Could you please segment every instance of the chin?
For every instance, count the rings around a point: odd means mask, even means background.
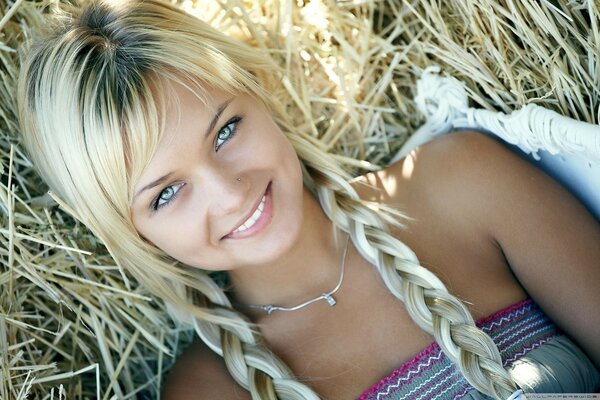
[[[286,259],[298,244],[302,230],[302,214],[295,216],[286,215],[286,219],[272,227],[272,231],[249,246],[250,248],[244,261],[259,265],[278,263]]]
[[[274,231],[272,236],[270,235],[254,247],[256,250],[256,260],[261,259],[265,263],[277,261],[289,254],[297,244],[300,238],[301,230],[301,218],[295,223],[286,224],[285,229]]]

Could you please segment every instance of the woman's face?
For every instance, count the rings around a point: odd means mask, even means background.
[[[165,132],[156,152],[135,186],[132,214],[134,225],[140,234],[172,257],[188,265],[210,270],[228,270],[245,265],[266,263],[275,261],[291,248],[299,233],[302,220],[302,194],[303,188],[300,164],[294,149],[274,122],[266,108],[247,94],[233,94],[210,88],[206,90],[207,106],[180,84],[172,83],[180,104],[180,118],[172,104],[167,109]]]

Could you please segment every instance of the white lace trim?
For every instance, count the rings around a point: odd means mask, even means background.
[[[519,146],[525,153],[531,153],[536,160],[540,159],[537,151],[541,149],[553,154],[572,154],[589,161],[600,163],[600,126],[576,120],[534,104],[528,104],[510,114],[468,107],[468,98],[464,83],[453,77],[443,77],[439,75],[440,66],[430,66],[425,69],[417,83],[417,94],[415,101],[418,108],[426,117],[426,122],[407,141],[390,163],[393,163],[403,158],[415,148],[453,129],[477,129],[489,131],[507,142]]]
[[[521,389],[520,389],[516,391],[506,400],[526,400],[527,398],[524,393]]]

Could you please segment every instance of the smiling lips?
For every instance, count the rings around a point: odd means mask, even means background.
[[[262,214],[264,207],[265,202],[267,198],[263,195],[262,199],[259,205],[256,209],[252,216],[245,221],[240,227],[233,231],[233,233],[240,232],[242,232],[253,226]]]
[[[249,218],[248,218],[233,231],[224,237],[225,239],[229,238],[233,238],[237,239],[252,236],[258,232],[271,221],[272,213],[272,205],[271,184],[270,182],[259,204]]]

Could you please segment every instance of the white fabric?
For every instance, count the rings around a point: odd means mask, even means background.
[[[524,393],[521,389],[520,389],[516,391],[506,400],[526,400],[527,398]]]
[[[584,203],[593,214],[600,220],[600,126],[572,119],[540,106],[529,104],[509,114],[468,107],[468,98],[464,83],[452,77],[439,76],[440,66],[432,66],[425,69],[417,84],[416,105],[426,118],[426,123],[415,132],[393,158],[391,163],[397,162],[417,147],[443,134],[460,129],[474,129],[486,134],[500,138],[504,144],[542,168],[565,186]]]

